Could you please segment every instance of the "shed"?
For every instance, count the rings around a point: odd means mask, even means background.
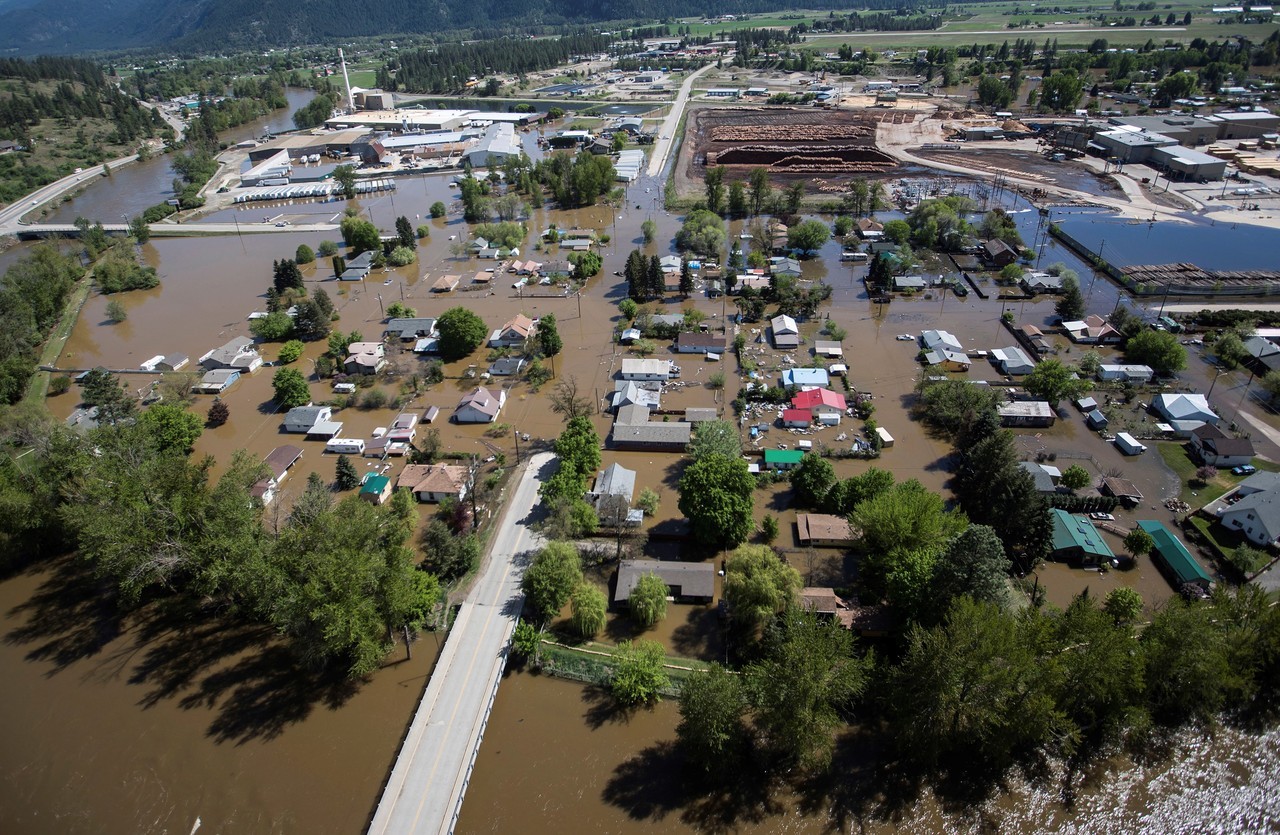
[[[365,479],[359,493],[359,497],[376,505],[381,505],[391,496],[392,486],[390,478],[384,475],[369,475]]]
[[[788,470],[798,467],[803,459],[804,453],[799,450],[766,449],[764,453],[764,462],[769,469]]]
[[[1181,541],[1160,522],[1148,520],[1138,520],[1138,526],[1152,537],[1154,544],[1152,559],[1176,588],[1191,584],[1207,590],[1212,583],[1211,578],[1199,564]]]

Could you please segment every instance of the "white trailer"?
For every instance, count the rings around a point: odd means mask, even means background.
[[[334,438],[327,441],[325,449],[326,453],[347,454],[363,454],[365,450],[365,441],[361,439]]]
[[[1148,448],[1141,443],[1130,434],[1126,432],[1120,432],[1115,437],[1114,442],[1117,447],[1123,454],[1131,456],[1143,454]]]

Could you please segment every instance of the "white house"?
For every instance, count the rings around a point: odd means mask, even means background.
[[[942,330],[926,330],[921,333],[920,340],[924,349],[930,351],[944,348],[956,352],[963,352],[963,347],[958,339],[948,331]]]
[[[1254,493],[1244,497],[1234,504],[1226,508],[1219,517],[1221,524],[1231,529],[1239,531],[1255,544],[1265,546],[1280,539],[1280,490],[1273,489]]]
[[[506,391],[500,389],[495,393],[483,387],[478,387],[462,397],[454,411],[453,420],[459,423],[491,423],[495,422],[505,402],[506,396]]]
[[[1219,418],[1209,405],[1206,396],[1201,394],[1175,393],[1157,395],[1153,400],[1151,407],[1155,412],[1170,421],[1218,424]]]
[[[199,384],[192,388],[196,391],[204,393],[219,394],[225,391],[239,379],[241,371],[234,369],[219,369],[207,372],[203,375]]]
[[[1154,371],[1147,365],[1101,364],[1098,369],[1097,376],[1100,381],[1118,381],[1140,385],[1150,382],[1154,375]]]
[[[348,347],[348,354],[344,363],[344,370],[349,374],[374,374],[381,370],[387,363],[384,344],[380,342],[353,342]]]
[[[534,320],[522,314],[518,314],[489,335],[489,347],[500,348],[522,348],[533,333],[536,324]]]
[[[242,336],[234,339],[223,345],[208,352],[200,358],[200,364],[208,370],[235,369],[243,373],[251,373],[261,366],[264,361],[254,347],[252,338]]]
[[[799,346],[800,340],[797,322],[793,317],[786,315],[779,315],[772,319],[770,325],[774,344],[776,348],[782,349],[795,348]]]
[[[1229,435],[1216,425],[1206,423],[1192,431],[1190,441],[1197,456],[1204,464],[1216,467],[1234,467],[1250,463],[1255,455],[1254,447],[1248,438],[1237,438]]]
[[[396,485],[397,489],[407,489],[413,492],[418,501],[437,503],[449,497],[461,501],[467,495],[467,469],[461,466],[441,464],[411,464],[406,466],[398,478]]]
[[[1030,373],[1036,365],[1023,350],[1015,346],[997,349],[992,351],[990,356],[992,363],[998,366],[1004,374],[1012,376],[1023,375]]]
[[[623,380],[649,381],[665,381],[671,379],[672,369],[672,364],[671,360],[653,359],[623,359],[620,373]]]
[[[316,425],[322,422],[332,421],[332,409],[326,406],[309,405],[292,408],[285,416],[283,425],[286,432],[295,433],[309,434]]]

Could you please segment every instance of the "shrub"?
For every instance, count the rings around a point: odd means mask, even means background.
[[[339,250],[338,244],[331,240],[324,240],[319,245],[318,250],[318,254],[323,257],[330,257],[337,254]]]
[[[439,219],[445,217],[446,213],[446,205],[441,201],[436,201],[431,205],[429,210],[430,216],[434,219]]]
[[[48,387],[48,393],[55,396],[60,395],[68,391],[71,385],[71,378],[67,375],[57,375],[50,379]]]
[[[288,364],[296,361],[302,354],[305,348],[304,343],[298,340],[291,340],[283,344],[278,354],[278,361],[284,364]]]
[[[430,226],[426,224],[420,224],[415,229],[417,239],[425,239],[430,237]]]
[[[117,300],[111,300],[106,307],[106,315],[109,321],[114,323],[118,323],[126,321],[128,317],[127,311],[123,304]]]
[[[416,254],[413,249],[403,246],[397,246],[387,257],[387,263],[394,267],[401,267],[415,262],[416,258]]]
[[[302,244],[297,247],[295,254],[295,262],[300,265],[311,263],[315,260],[315,253],[307,244]]]

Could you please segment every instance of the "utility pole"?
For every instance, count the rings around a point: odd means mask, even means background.
[[[515,444],[515,451],[516,463],[519,464],[520,462],[519,433],[518,429],[513,429],[513,436]]]

